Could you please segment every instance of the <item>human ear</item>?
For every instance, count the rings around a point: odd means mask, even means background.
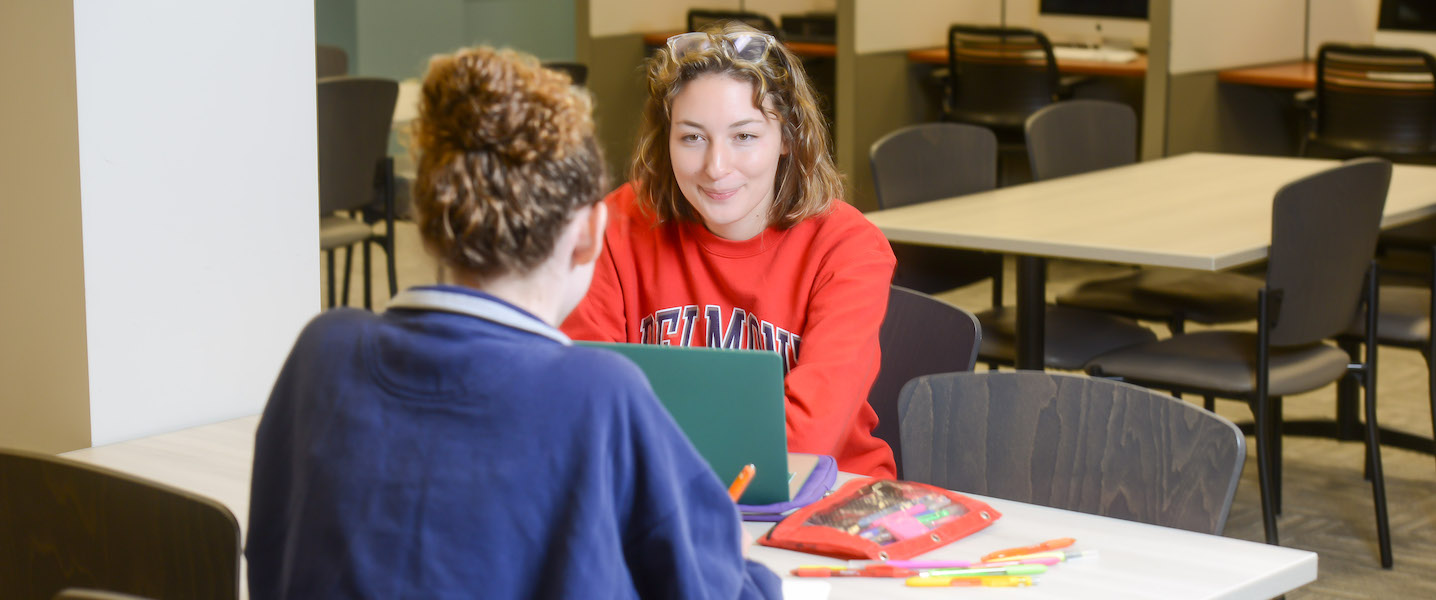
[[[577,240],[573,249],[572,264],[578,266],[582,266],[596,261],[601,252],[604,234],[607,222],[607,207],[605,202],[598,202],[592,206],[581,210],[586,211],[577,216],[579,231]]]

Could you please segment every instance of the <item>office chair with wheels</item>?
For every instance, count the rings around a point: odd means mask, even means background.
[[[1272,235],[1266,283],[1258,295],[1257,332],[1214,330],[1180,335],[1099,356],[1088,365],[1089,373],[1155,388],[1242,400],[1253,406],[1264,525],[1267,543],[1278,544],[1276,517],[1280,506],[1282,397],[1318,389],[1348,376],[1358,377],[1364,388],[1367,451],[1382,567],[1391,568],[1392,560],[1376,410],[1376,367],[1375,322],[1379,307],[1373,256],[1391,174],[1390,162],[1367,157],[1295,181],[1278,189],[1273,203]],[[1367,322],[1365,359],[1354,363],[1346,351],[1323,342],[1346,332],[1359,308]]]
[[[911,381],[902,391],[900,414],[906,479],[982,495],[1218,535],[1222,533],[1246,456],[1244,437],[1235,425],[1218,415],[1172,397],[1132,385],[1082,376],[1031,371],[995,372],[926,375]]]
[[[1032,113],[1060,99],[1064,95],[1050,41],[1043,33],[1032,29],[951,25],[948,36],[948,90],[944,105],[943,120],[989,127],[996,133],[999,143],[999,172],[1004,174],[1003,181],[1007,181],[1008,159],[1024,150],[1023,126]]]
[[[1436,58],[1422,50],[1336,44],[1325,44],[1318,50],[1315,104],[1311,130],[1303,140],[1301,154],[1342,158],[1361,156],[1380,156],[1396,162],[1436,162]]]
[[[887,312],[880,331],[881,365],[877,376],[870,390],[868,400],[880,420],[872,434],[889,444],[894,453],[899,479],[903,476],[898,404],[899,393],[907,382],[918,376],[939,373],[971,371],[977,357],[981,331],[978,321],[972,314],[958,307],[923,293],[894,285],[891,289]]]
[[[397,81],[376,78],[338,77],[318,80],[318,109],[320,246],[327,256],[328,288],[328,306],[335,306],[335,250],[346,247],[343,302],[347,305],[353,243],[363,244],[364,307],[371,308],[371,244],[378,244],[385,252],[390,295],[397,293],[394,230],[395,208],[395,187],[392,160],[387,155],[388,138],[398,92]],[[381,220],[384,224],[383,232],[376,232],[374,225]]]
[[[213,500],[134,476],[46,454],[0,448],[0,541],[0,581],[6,598],[50,598],[65,588],[80,587],[157,598],[196,598],[233,599],[239,596],[240,533],[237,521],[228,509]]]

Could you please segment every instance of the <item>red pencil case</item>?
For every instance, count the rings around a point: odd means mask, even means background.
[[[920,483],[885,479],[856,479],[848,482],[825,498],[790,515],[757,541],[763,545],[846,559],[898,560],[911,558],[967,536],[992,524],[1002,515],[985,503],[948,490]]]

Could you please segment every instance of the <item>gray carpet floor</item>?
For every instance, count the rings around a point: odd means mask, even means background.
[[[1287,437],[1284,445],[1284,507],[1278,523],[1282,545],[1319,553],[1319,579],[1287,596],[1293,599],[1436,598],[1436,476],[1436,457],[1389,447],[1383,449],[1395,561],[1393,570],[1380,569],[1370,483],[1362,478],[1363,444],[1314,438]],[[1378,396],[1379,420],[1384,427],[1426,436],[1433,434],[1424,360],[1413,350],[1381,348],[1379,359]],[[1248,459],[1224,535],[1254,541],[1263,541],[1255,459],[1255,444],[1249,438]],[[401,223],[396,227],[399,288],[434,283],[439,271],[422,250],[412,223]],[[1126,267],[1055,261],[1049,266],[1049,298],[1086,279],[1125,272]],[[1285,400],[1284,413],[1287,420],[1329,418],[1334,415],[1334,389],[1330,387]],[[944,299],[975,312],[990,305],[990,285],[980,283],[941,294]],[[386,299],[382,252],[374,252],[375,309],[382,309]],[[1236,422],[1249,421],[1251,416],[1245,404],[1219,400],[1217,412]],[[362,296],[356,251],[351,304],[358,305]],[[1010,306],[1016,296],[1010,282],[1005,291]],[[1007,282],[1016,281],[1010,258]],[[1236,328],[1252,328],[1253,324],[1238,324]],[[1163,336],[1165,329],[1154,327]]]

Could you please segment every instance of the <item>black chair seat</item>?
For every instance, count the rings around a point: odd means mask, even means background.
[[[1385,246],[1415,249],[1422,251],[1429,252],[1433,244],[1436,244],[1436,218],[1427,218],[1382,231],[1380,238],[1380,243]]]
[[[1265,287],[1265,281],[1260,278],[1231,273],[1175,269],[1149,269],[1143,271],[1135,286],[1138,297],[1173,302],[1182,307],[1187,320],[1205,323],[1225,323],[1255,319],[1257,315],[1256,293]]]
[[[1123,349],[1094,358],[1088,365],[1088,371],[1106,377],[1116,377],[1140,383],[1156,381],[1178,388],[1208,390],[1237,397],[1249,396],[1255,392],[1257,336],[1250,332],[1222,331],[1204,331]],[[1350,361],[1346,351],[1324,344],[1287,348],[1271,348],[1269,395],[1277,397],[1300,393],[1320,388],[1343,376]]]
[[[320,250],[327,250],[344,247],[366,240],[375,234],[372,227],[360,221],[341,216],[331,215],[321,217],[320,240]]]
[[[1045,367],[1069,370],[1080,370],[1094,357],[1123,348],[1155,341],[1156,337],[1152,331],[1128,319],[1108,314],[1061,306],[1048,306],[1045,315]],[[998,307],[976,314],[983,328],[979,355],[984,360],[1013,364],[1016,354],[1016,310],[1009,307]]]
[[[1380,343],[1399,346],[1425,348],[1428,342],[1431,330],[1430,307],[1430,289],[1404,286],[1382,286],[1380,290],[1377,329],[1377,338]],[[1365,320],[1358,316],[1345,334],[1356,337],[1365,337]]]
[[[1115,313],[1140,319],[1170,321],[1175,318],[1209,324],[1238,322],[1253,319],[1256,315],[1255,292],[1263,285],[1260,279],[1230,274],[1155,268],[1116,277],[1086,282],[1057,297],[1057,304]]]

